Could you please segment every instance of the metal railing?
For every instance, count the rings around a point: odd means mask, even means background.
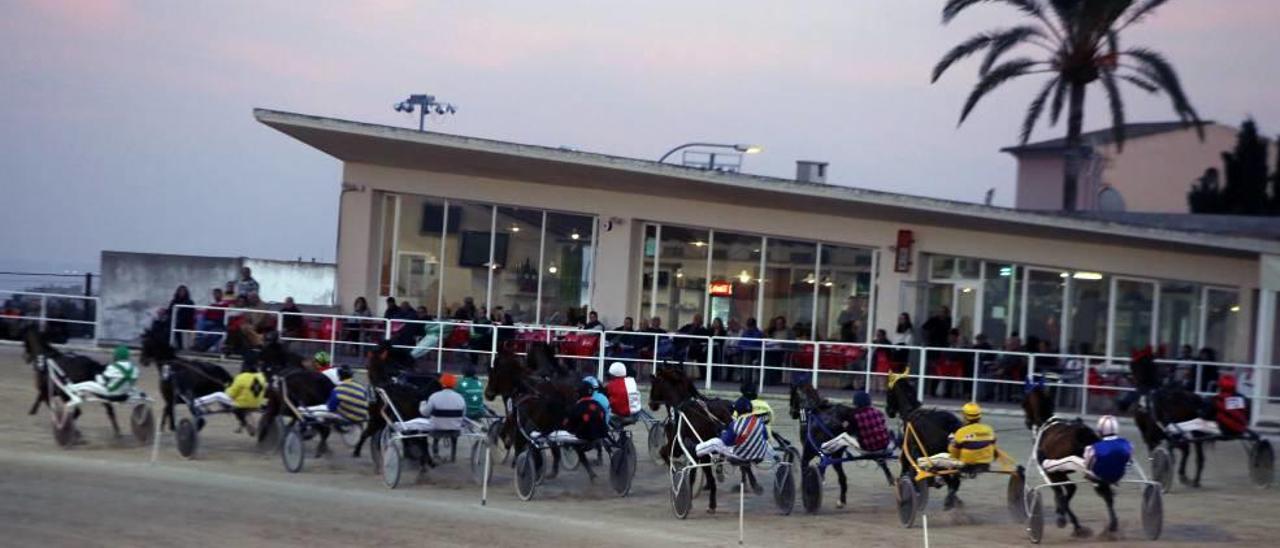
[[[34,326],[47,333],[53,333],[52,339],[55,344],[85,347],[97,347],[101,327],[99,297],[22,291],[0,290],[0,344],[20,343],[20,333],[29,326]]]
[[[460,321],[388,319],[358,316],[182,305],[203,316],[208,310],[223,313],[223,327],[246,315],[271,330],[286,324],[286,316],[295,316],[290,329],[280,331],[280,339],[309,350],[327,350],[336,360],[359,364],[365,350],[389,339],[421,361],[435,362],[437,372],[487,364],[503,345],[522,356],[534,342],[549,344],[558,358],[583,373],[603,376],[607,363],[622,362],[643,381],[663,363],[681,363],[708,390],[716,383],[754,382],[760,394],[787,388],[798,375],[827,391],[860,388],[880,392],[890,370],[909,370],[920,400],[980,401],[1011,404],[1019,400],[1026,378],[1041,377],[1063,413],[1088,415],[1112,412],[1125,394],[1134,391],[1128,358],[1070,354],[1046,354],[990,349],[950,348],[696,335],[587,329],[545,325],[498,325]],[[1201,395],[1212,395],[1210,379],[1216,373],[1235,373],[1240,379],[1241,391],[1255,399],[1253,422],[1262,419],[1262,375],[1270,375],[1278,366],[1236,363],[1160,360],[1155,363],[1187,378]],[[226,331],[175,327],[170,337],[186,334],[222,337]]]

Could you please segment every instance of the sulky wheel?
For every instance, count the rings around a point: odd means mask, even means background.
[[[1164,493],[1171,492],[1173,485],[1173,460],[1170,452],[1166,447],[1162,446],[1155,449],[1150,455],[1151,473],[1152,479],[1160,484]]]
[[[581,463],[576,448],[572,446],[563,446],[558,449],[552,449],[560,451],[561,458],[561,467],[565,470],[573,471],[579,468]]]
[[[647,437],[648,453],[650,458],[655,465],[663,465],[664,461],[661,455],[661,451],[666,444],[666,432],[665,423],[659,422],[654,422],[648,429]]]
[[[493,463],[494,456],[488,441],[485,437],[474,442],[471,449],[470,458],[470,464],[471,478],[474,483],[481,486],[485,480],[485,474],[492,481]],[[486,460],[486,453],[489,455]]]
[[[58,397],[49,398],[52,412],[52,426],[54,438],[59,447],[65,449],[70,447],[75,443],[77,436],[74,412],[68,408],[66,402]]]
[[[616,494],[621,497],[626,497],[631,488],[635,472],[636,460],[634,445],[628,440],[610,453],[610,461],[609,478],[611,486]]]
[[[397,487],[400,481],[402,473],[403,455],[400,442],[389,435],[383,435],[381,441],[382,471],[382,478],[385,485],[389,488],[393,489]]]
[[[515,462],[515,471],[514,484],[517,496],[524,501],[532,499],[535,493],[538,481],[538,472],[535,460],[539,460],[535,449],[530,448],[516,455]]]
[[[345,424],[337,427],[341,435],[341,438],[346,447],[350,448],[354,448],[359,441],[363,433],[363,426],[360,424]]]
[[[1263,488],[1269,487],[1274,481],[1274,452],[1271,443],[1267,440],[1263,439],[1254,444],[1251,448],[1249,457],[1250,478],[1254,485]]]
[[[805,511],[812,514],[816,513],[820,510],[822,503],[822,476],[816,465],[809,465],[802,468],[801,489],[802,501]]]
[[[177,449],[179,453],[183,458],[190,459],[194,458],[198,447],[198,431],[193,421],[189,418],[184,418],[178,421],[175,434]]]
[[[1040,543],[1043,537],[1044,525],[1044,513],[1040,490],[1035,490],[1030,493],[1030,502],[1026,528],[1029,540],[1036,544]]]
[[[297,423],[288,427],[284,432],[281,447],[281,456],[283,464],[286,470],[291,473],[297,473],[302,470],[305,460],[305,455],[304,438],[301,426]]]
[[[493,459],[495,463],[506,464],[511,456],[509,450],[502,439],[501,432],[501,422],[491,422],[487,428],[486,435]]]
[[[1163,523],[1163,510],[1162,493],[1160,489],[1153,485],[1148,485],[1143,491],[1142,511],[1141,515],[1143,531],[1148,540],[1157,540],[1161,535]]]
[[[774,498],[780,512],[784,515],[789,515],[793,512],[795,500],[796,488],[794,475],[792,471],[793,466],[789,465],[781,465],[775,468],[774,489]]]
[[[910,477],[903,476],[898,479],[896,485],[898,516],[900,520],[900,525],[905,528],[909,528],[913,527],[918,513],[918,495],[915,484]]]
[[[136,440],[143,445],[151,442],[156,432],[156,428],[154,414],[149,404],[145,403],[139,403],[133,407],[130,416],[130,422],[132,433]]]
[[[1025,468],[1019,465],[1013,474],[1010,475],[1007,488],[1007,504],[1010,515],[1015,523],[1023,523],[1027,518],[1025,502]]]
[[[696,469],[671,470],[672,486],[672,496],[673,510],[677,518],[682,519],[686,519],[692,507],[693,494],[691,476]]]
[[[261,432],[257,446],[258,450],[267,453],[273,452],[279,450],[283,439],[283,434],[286,428],[285,422],[282,417],[277,416],[272,420],[260,426],[266,430]]]

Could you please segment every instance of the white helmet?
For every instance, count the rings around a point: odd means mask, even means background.
[[[613,362],[610,366],[608,370],[608,374],[613,377],[625,377],[627,373],[625,365],[621,362]]]
[[[1118,435],[1118,420],[1113,416],[1109,415],[1105,415],[1100,417],[1097,423],[1097,433],[1103,438]]]

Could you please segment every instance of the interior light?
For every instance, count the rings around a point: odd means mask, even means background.
[[[813,274],[814,273],[808,273],[804,279],[805,283],[809,284],[813,284],[816,283],[816,280]]]
[[[677,269],[676,273],[675,274],[676,278],[683,278],[684,274],[682,269]]]
[[[558,271],[558,269],[554,263],[551,263],[548,268],[548,272],[551,274],[556,274]]]
[[[745,284],[751,282],[751,276],[749,272],[745,269],[740,272],[738,276],[739,281]]]
[[[1060,273],[1060,275],[1061,278],[1067,278],[1069,277],[1069,273],[1065,272]]]
[[[1003,277],[1008,277],[1012,275],[1012,267],[1001,267],[999,271],[999,275]]]
[[[692,245],[696,247],[703,247],[707,245],[707,243],[699,240],[700,241],[696,241],[692,242]]]
[[[1240,305],[1233,305],[1228,309],[1233,313],[1238,313],[1241,309]]]
[[[1093,272],[1076,272],[1071,276],[1075,279],[1080,280],[1100,280],[1104,277],[1101,273]]]
[[[570,235],[571,239],[575,240],[579,240],[580,236],[576,230]]]
[[[511,227],[512,232],[519,232],[520,230],[519,226],[515,225],[512,225],[512,229]]]
[[[963,288],[962,289],[962,293],[971,293],[973,290],[973,288],[969,287],[965,287]]]

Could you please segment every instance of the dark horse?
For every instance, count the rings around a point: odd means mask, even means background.
[[[371,387],[380,388],[386,393],[389,402],[402,419],[407,421],[419,417],[419,404],[441,389],[438,379],[435,375],[426,376],[406,375],[413,368],[413,359],[406,353],[397,352],[390,344],[384,343],[367,355],[366,370]],[[375,389],[373,399],[369,405],[368,420],[360,437],[353,450],[353,457],[359,457],[362,447],[366,440],[373,439],[376,444],[377,436],[387,426],[381,410],[388,404]],[[428,451],[424,462],[430,466],[435,465]]]
[[[169,343],[169,322],[162,320],[158,320],[143,334],[140,364],[145,367],[155,365],[162,368],[159,385],[160,392],[164,402],[160,427],[165,428],[166,421],[170,430],[175,428],[174,402],[179,395],[189,403],[199,397],[223,390],[232,382],[232,376],[220,366],[205,362],[179,358]],[[247,426],[244,410],[236,409],[234,415],[241,426]]]
[[[1138,352],[1130,362],[1131,373],[1135,381],[1141,403],[1133,409],[1133,417],[1149,452],[1154,451],[1164,440],[1170,440],[1173,448],[1181,451],[1182,455],[1179,468],[1179,478],[1182,483],[1199,488],[1204,465],[1203,441],[1198,438],[1198,434],[1192,434],[1189,438],[1171,439],[1164,429],[1167,425],[1188,421],[1200,417],[1205,405],[1200,396],[1174,383],[1164,383],[1153,357],[1149,352]],[[1190,446],[1194,446],[1196,457],[1196,470],[1194,480],[1187,477],[1186,470],[1190,454]]]
[[[33,367],[37,397],[27,414],[34,415],[42,403],[48,406],[50,402],[50,385],[47,361],[54,361],[65,375],[64,382],[75,383],[93,380],[97,375],[105,370],[105,365],[85,356],[72,353],[63,353],[52,346],[35,325],[25,328],[23,335],[25,360]],[[113,406],[103,403],[115,435],[119,437],[120,433]],[[64,400],[68,399],[65,394],[60,393],[56,395]],[[79,416],[80,411],[78,407],[75,412],[75,417]]]
[[[262,370],[268,379],[267,400],[258,426],[258,440],[260,444],[264,443],[277,418],[285,411],[284,395],[286,390],[292,404],[297,407],[325,404],[334,387],[332,381],[324,374],[301,367],[301,357],[288,351],[278,340],[270,340],[261,353],[259,359]],[[330,430],[321,424],[317,429],[321,436],[316,455],[318,457],[327,452],[327,440]]]
[[[890,386],[886,394],[886,413],[889,418],[901,417],[902,427],[902,451],[900,456],[901,476],[912,477],[915,469],[909,459],[948,452],[949,436],[961,427],[961,421],[952,413],[935,409],[923,409],[916,396],[916,387],[907,377],[895,375],[890,376],[889,382]],[[962,503],[957,494],[961,481],[959,473],[940,477],[949,489],[944,504],[944,510],[949,510]],[[907,436],[906,427],[909,423],[920,441]]]
[[[486,399],[491,401],[502,396],[507,413],[500,432],[504,445],[517,455],[528,448],[529,440],[524,436],[535,432],[545,436],[561,427],[577,398],[577,383],[569,376],[536,379],[535,367],[550,375],[561,369],[552,357],[549,364],[545,352],[531,349],[528,362],[542,362],[523,364],[508,347],[500,349],[494,360],[485,392]],[[584,468],[593,481],[596,477],[582,445],[574,447]],[[553,478],[558,475],[560,463],[560,448],[552,446],[553,467],[546,477]],[[533,458],[542,459],[541,454],[535,451]],[[540,469],[541,460],[535,460]]]
[[[1083,457],[1085,448],[1099,441],[1099,437],[1095,431],[1077,419],[1072,421],[1053,419],[1053,402],[1045,393],[1043,385],[1028,381],[1026,393],[1022,404],[1026,423],[1038,436],[1039,443],[1036,449],[1036,458],[1041,463],[1049,459],[1059,459],[1071,456]],[[1087,537],[1091,532],[1087,527],[1081,526],[1075,514],[1069,507],[1077,489],[1075,483],[1052,487],[1054,493],[1058,527],[1065,527],[1069,521],[1073,527],[1073,537]],[[1119,529],[1114,509],[1114,493],[1111,485],[1104,482],[1095,482],[1095,490],[1106,503],[1109,519],[1106,533],[1114,533]],[[1046,475],[1052,483],[1067,482],[1070,478],[1067,472],[1053,472]]]
[[[728,400],[703,396],[685,373],[682,365],[664,364],[658,368],[651,382],[649,406],[652,411],[658,411],[664,404],[673,410],[672,417],[682,416],[687,420],[693,431],[686,434],[681,441],[686,448],[692,450],[700,441],[717,437],[733,421],[732,402]],[[708,513],[714,513],[717,506],[715,474],[711,467],[704,467],[704,483],[709,495]],[[669,464],[673,456],[677,426],[674,420],[666,426],[667,443],[659,452],[664,461]],[[757,494],[763,492],[750,466],[741,466],[741,470],[747,482]],[[702,457],[698,462],[709,462],[709,457]]]
[[[807,467],[810,461],[821,454],[821,445],[845,432],[854,437],[858,437],[854,408],[840,404],[834,404],[822,397],[816,388],[807,383],[792,385],[790,391],[790,414],[792,418],[800,421],[801,428],[800,435],[803,446],[800,466]],[[841,508],[845,506],[848,487],[842,460],[837,458],[830,461],[836,472],[840,488],[840,497],[835,507]],[[893,481],[892,475],[882,460],[877,460],[878,464],[884,472],[888,482],[892,487]]]

